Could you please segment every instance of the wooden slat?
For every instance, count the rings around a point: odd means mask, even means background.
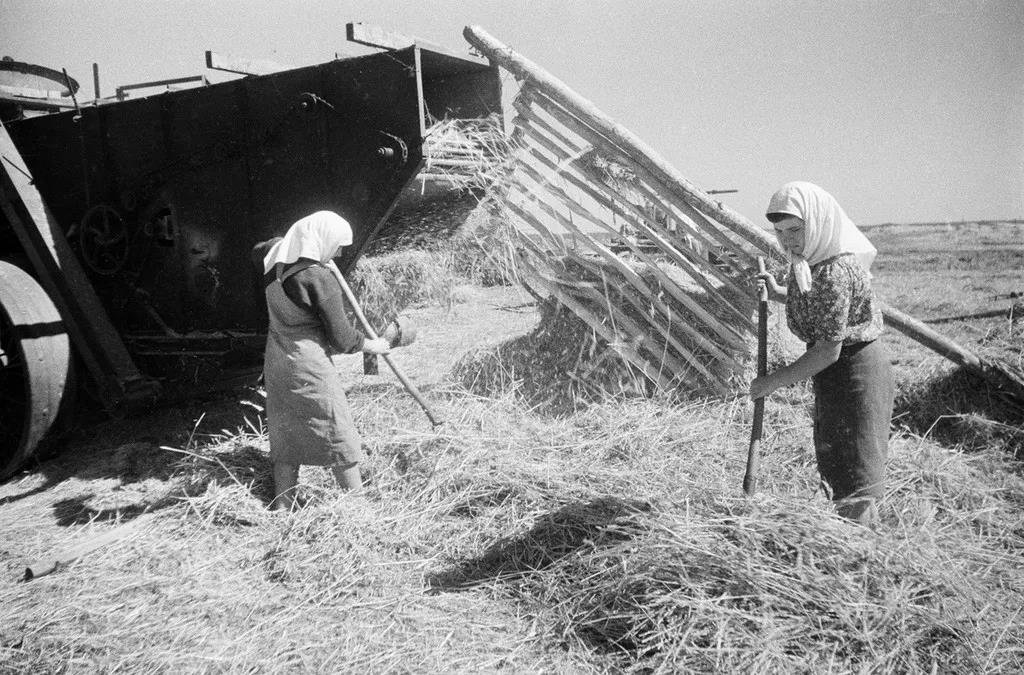
[[[627,154],[568,112],[555,104],[540,93],[524,87],[520,93],[567,128],[578,134],[592,144],[602,148],[615,160],[630,168],[641,180],[641,188],[657,196],[657,201],[662,201],[673,206],[675,210],[688,216],[695,224],[703,224],[705,230],[725,247],[745,260],[752,269],[756,263],[756,255],[742,248],[734,241],[725,235],[725,228],[712,222],[706,215],[668,190],[658,178]],[[776,244],[775,258],[784,259]],[[750,242],[760,251],[760,242]]]
[[[700,363],[699,357],[680,345],[680,350],[682,354],[688,355],[687,362],[707,378],[706,384],[710,384],[714,390],[723,395],[728,394],[728,386],[719,378]],[[571,286],[578,291],[591,293],[588,297],[590,302],[607,303],[607,299],[594,289],[593,284],[559,280],[562,284]],[[534,216],[510,202],[505,205],[514,213],[516,217],[526,222],[535,229],[543,227]],[[674,325],[701,342],[707,343],[707,338],[694,331],[687,324],[679,322]],[[544,261],[550,263],[550,257],[545,255],[534,242],[526,241],[526,245],[532,252]],[[685,369],[677,366],[675,373],[681,377]],[[615,312],[609,306],[609,313]],[[576,262],[581,263],[580,259],[576,257]],[[734,364],[733,368],[739,368]]]
[[[660,180],[670,192],[702,212],[712,214],[718,222],[757,245],[760,250],[773,255],[779,251],[775,242],[741,215],[718,202],[692,184],[647,144],[599,110],[596,106],[534,63],[518,54],[477,26],[467,26],[464,31],[464,37],[485,55],[523,81],[529,81],[531,85],[581,119],[614,144],[622,148],[640,164]]]
[[[616,234],[615,230],[600,218],[596,217],[566,195],[564,191],[552,185],[552,177],[557,176],[564,179],[566,171],[575,158],[566,156],[567,148],[555,146],[548,140],[545,147],[557,160],[562,160],[557,163],[533,152],[532,156],[543,163],[550,171],[549,177],[545,178],[524,163],[520,163],[519,169],[527,173],[532,172],[531,178],[537,185],[538,189],[547,190],[558,196],[564,207],[611,233]],[[720,391],[728,391],[728,385],[704,367],[697,358],[676,340],[673,347],[685,358],[690,365],[695,367],[714,388]],[[544,202],[535,192],[532,198],[539,204],[543,204],[543,209],[563,227],[583,235],[571,220],[562,216],[552,207]],[[725,354],[704,336],[695,331],[691,334],[707,348],[709,344],[724,362],[736,373],[740,368],[733,358]],[[591,198],[600,203],[608,204],[609,200],[591,187],[589,182],[576,177],[576,182],[584,183],[583,187],[589,190]],[[618,263],[620,259],[611,250],[603,251],[601,245],[590,244],[590,248],[599,252],[607,260]],[[671,278],[665,276],[660,280],[666,286],[666,290],[677,290],[680,294],[684,293]],[[537,135],[534,129],[525,128],[526,134],[519,135],[523,140],[537,142]],[[635,306],[641,313],[646,309],[629,294],[622,294],[623,298]],[[645,284],[638,286],[634,285],[640,293],[652,297],[649,289]],[[667,331],[660,323],[652,321],[651,325],[664,336]],[[564,147],[573,148],[570,140],[563,136],[560,141]],[[590,150],[577,147],[574,155],[579,156]],[[737,318],[744,323],[749,323],[749,317],[739,314]],[[648,258],[651,269],[660,271],[656,264]],[[602,183],[601,188],[605,190],[612,190]],[[741,348],[747,347],[741,338],[740,343]],[[580,264],[586,264],[585,259],[580,259]],[[706,282],[698,270],[699,278]],[[687,325],[681,322],[676,325],[683,326]],[[716,291],[712,285],[710,290]],[[579,171],[574,165],[573,170]],[[684,296],[687,300],[690,296]]]
[[[561,130],[556,127],[554,122],[550,122],[537,114],[542,110],[539,105],[531,104],[531,99],[522,92],[513,99],[512,105],[519,115],[534,123],[567,149],[567,154],[590,150],[596,147],[582,139],[578,142],[570,138]]]
[[[746,289],[738,285],[733,278],[723,273],[684,243],[667,241],[666,236],[676,239],[667,229],[648,217],[643,211],[626,199],[621,199],[622,207],[610,200],[597,189],[615,194],[612,188],[599,182],[589,167],[574,165],[573,169],[580,173],[581,178],[563,170],[561,174],[576,187],[588,193],[590,197],[629,223],[631,227],[640,231],[668,255],[698,283],[733,311],[738,321],[745,324],[750,321],[751,308],[747,311],[739,310],[711,284],[706,280],[704,273],[712,275],[742,297],[747,293]],[[544,144],[546,139],[535,129],[527,136]],[[557,152],[557,148],[545,145],[550,152]],[[568,168],[568,164],[560,162],[559,167]],[[520,125],[523,121],[516,117],[515,123]],[[542,163],[544,158],[537,157]],[[546,163],[549,168],[554,165]],[[613,233],[615,228],[609,228]]]
[[[622,164],[634,172],[638,179],[640,188],[657,196],[656,201],[662,201],[673,206],[675,210],[687,215],[693,222],[693,226],[699,230],[705,229],[728,249],[736,249],[738,244],[725,234],[728,230],[691,205],[666,190],[663,183],[629,155],[596,132],[570,113],[529,87],[524,87],[517,98],[522,98],[569,130],[578,135],[593,146],[601,148],[612,160]],[[736,252],[745,258],[750,258],[750,265],[755,265],[756,255],[740,248]]]
[[[691,349],[679,342],[673,332],[673,328],[686,329],[688,326],[676,317],[668,319],[668,324],[648,319],[648,323],[659,332],[666,343],[663,347],[671,346],[691,367],[703,375],[707,384],[721,391],[728,391],[727,383],[707,367],[701,360],[701,355],[694,353]],[[642,301],[651,299],[630,293],[625,293],[621,287],[617,287],[615,291],[643,315],[647,316],[648,312]],[[596,261],[569,252],[575,262],[586,268],[594,275],[604,273],[604,268],[599,267]],[[720,363],[733,372],[738,372],[742,367],[731,358],[721,359],[712,359]],[[684,376],[678,368],[673,375],[682,380]]]
[[[601,290],[589,287],[583,295],[583,300],[590,306],[604,306],[607,315],[613,323],[617,322],[629,332],[636,333],[642,336],[637,348],[649,355],[647,361],[651,366],[656,364],[659,374],[667,370],[671,380],[675,383],[687,382],[692,386],[707,388],[724,395],[728,393],[728,386],[718,377],[697,360],[687,360],[684,364],[668,349],[666,344],[655,341],[646,329],[621,309],[619,305],[610,302],[610,293],[606,281]],[[593,269],[597,261],[588,260],[570,252],[570,258],[588,267],[595,274],[603,276],[604,269]],[[696,378],[694,370],[702,374],[703,378]],[[633,296],[625,296],[628,302]],[[634,305],[642,311],[642,306]]]
[[[687,234],[710,249],[717,248],[716,244],[709,240],[708,236],[712,237],[722,245],[737,253],[751,265],[755,264],[755,257],[742,249],[736,251],[736,245],[723,233],[721,228],[687,205],[683,205],[688,210],[687,215],[680,211],[679,206],[666,200],[671,196],[657,194],[643,181],[638,180],[635,186],[650,203],[656,204],[672,215]],[[547,133],[553,132],[553,127],[535,113],[531,107],[520,103],[518,109],[521,115],[512,122],[522,125],[525,121],[529,123],[528,130],[532,128],[535,134],[537,127]],[[663,236],[667,236],[671,239],[679,239],[676,235],[634,207],[631,201],[624,199],[636,214],[651,226],[663,231]],[[727,265],[739,276],[744,272],[730,263]],[[684,241],[677,245],[682,249],[689,248]],[[619,156],[614,158],[625,162],[628,158]],[[710,272],[715,270],[714,266],[708,266]],[[698,220],[703,227],[697,225]],[[539,110],[539,105],[533,104]],[[566,123],[572,123],[567,118]]]
[[[713,373],[706,368],[698,356],[682,345],[673,337],[672,342],[677,352],[692,367],[704,375],[713,386],[724,387],[724,383]],[[606,297],[596,290],[592,283],[570,282],[561,277],[560,282],[586,294],[590,302],[607,305],[608,301]],[[575,254],[569,252],[568,256],[578,264],[594,271],[592,267],[595,263]],[[631,294],[621,293],[621,295],[632,303],[644,317],[648,314],[648,309],[640,303],[633,301]],[[678,374],[686,369],[680,364],[672,363],[673,371]],[[653,322],[648,322],[663,334],[669,330]],[[660,354],[663,347],[659,346],[657,350],[646,345],[653,354]],[[619,310],[612,306],[608,306],[609,315]],[[734,364],[731,369],[735,370],[738,366]],[[686,324],[674,324],[680,327]],[[523,217],[530,217],[527,213]],[[638,329],[635,325],[631,327]]]
[[[681,304],[693,311],[694,305],[699,309],[694,312],[702,317],[709,316],[701,305],[682,289],[649,258],[638,249],[634,249],[651,267],[662,283],[666,291]],[[729,327],[721,327],[727,332],[721,336],[729,344],[736,349],[745,349],[746,345],[742,337],[738,335]],[[549,188],[550,192],[560,197],[567,207],[575,209],[582,213],[587,213],[579,205],[558,189]],[[622,264],[621,258],[601,245],[599,252],[606,256],[612,256],[618,263]],[[687,326],[687,331],[693,333],[692,337],[700,342],[707,338]],[[723,358],[730,358],[718,350],[717,346],[711,349]],[[575,225],[568,222],[562,222],[563,227],[575,229]],[[594,217],[589,217],[590,222],[601,225],[600,220]],[[749,317],[739,316],[740,322],[749,322]],[[643,292],[652,293],[646,286],[639,289]],[[667,311],[665,316],[671,316],[671,310]],[[541,179],[537,177],[532,177],[535,182]],[[528,165],[524,165],[520,167],[526,169]],[[734,341],[729,339],[735,335]],[[717,324],[717,318],[712,320]],[[607,229],[614,231],[611,227]]]
[[[594,312],[577,300],[561,290],[556,282],[545,275],[524,258],[520,262],[527,271],[531,273],[533,280],[540,285],[557,300],[568,308],[603,338],[613,350],[629,364],[635,367],[663,390],[668,390],[672,384],[671,379],[653,369],[650,365],[627,341],[623,341],[615,331],[607,327]]]
[[[623,277],[627,282],[650,301],[667,320],[672,320],[674,314],[670,308],[658,301],[656,295],[641,277],[609,249],[578,228],[569,220],[559,215],[554,208],[538,199],[535,204],[565,227],[574,231],[588,246],[611,264]],[[705,336],[683,322],[676,325],[702,348],[714,357],[725,362],[734,368],[739,367],[732,357]],[[682,345],[677,343],[677,349],[683,358],[710,377],[714,377],[710,372],[705,371],[697,356],[693,354]],[[652,269],[669,291],[675,297],[673,290],[679,290],[673,281],[652,263]],[[524,217],[532,217],[524,210]],[[654,325],[660,329],[657,323],[650,322]]]
[[[741,325],[752,327],[750,316],[739,311],[700,275],[699,271],[687,261],[677,248],[663,241],[656,232],[648,230],[646,234],[667,254],[671,256],[675,262],[685,269],[694,270],[691,274],[695,282],[703,286],[731,311]],[[714,317],[682,291],[676,299],[693,311],[731,345],[742,348],[745,343],[742,336],[738,334],[729,326],[719,324],[718,319]],[[569,163],[563,162],[558,165],[551,165],[541,156],[535,154],[531,156],[545,164],[553,171],[558,171],[560,175],[579,189],[587,193],[596,200],[600,200],[604,197],[596,192],[587,181],[580,180],[566,171]],[[609,227],[596,218],[592,218],[591,222],[604,227],[614,233],[614,228]],[[563,199],[568,205],[574,205],[578,208],[583,209],[566,195]]]
[[[553,233],[538,220],[530,220],[520,215],[521,209],[506,196],[504,203],[505,206],[512,209],[519,219],[540,234],[541,238],[550,245],[549,251],[556,252],[560,255],[564,256],[567,250],[564,241],[555,236]]]

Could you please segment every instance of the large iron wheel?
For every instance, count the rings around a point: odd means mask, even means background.
[[[30,275],[11,263],[0,261],[0,479],[10,476],[31,456],[57,419],[69,382],[72,367],[70,342],[59,313],[46,293]]]

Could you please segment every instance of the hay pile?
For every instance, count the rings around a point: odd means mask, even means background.
[[[453,368],[452,378],[468,391],[480,396],[490,397],[512,395],[538,412],[560,415],[572,413],[591,403],[624,397],[649,396],[654,393],[652,383],[616,353],[614,349],[579,317],[555,301],[548,299],[539,304],[541,319],[530,334],[493,346],[487,346],[470,351]]]
[[[920,374],[918,378],[900,382],[894,408],[894,417],[903,427],[952,445],[961,446],[971,451],[981,451],[993,447],[1002,447],[1015,458],[1024,460],[1024,404],[1010,393],[996,388],[993,383],[962,367],[953,368],[942,364],[941,368]]]
[[[493,229],[476,228],[457,233],[445,239],[435,241],[428,247],[397,248],[387,253],[362,256],[350,274],[350,284],[371,324],[379,330],[396,317],[411,308],[433,305],[449,308],[459,299],[459,289],[465,285],[487,286],[515,284],[514,250],[500,232]]]
[[[799,504],[772,502],[756,513],[738,503],[704,494],[684,505],[653,511],[622,501],[611,515],[605,503],[593,504],[574,517],[548,522],[543,538],[532,536],[518,547],[520,574],[505,581],[513,592],[531,601],[546,600],[553,628],[584,650],[596,650],[628,672],[829,672],[836,668],[890,672],[929,672],[937,663],[950,672],[984,672],[1008,627],[984,612],[991,599],[964,591],[960,577],[964,568],[936,569],[934,560],[906,543],[875,537]],[[978,549],[965,551],[979,566],[992,559],[992,552]],[[1000,603],[998,614],[1006,620],[1008,604]],[[552,555],[561,545],[573,554]],[[1009,560],[1004,556],[996,563],[1005,570]]]
[[[599,290],[601,299],[596,301],[591,296],[575,295],[575,299],[622,336],[622,342],[611,343],[578,315],[536,288],[533,293],[539,300],[541,320],[530,334],[498,346],[488,346],[469,353],[456,367],[453,378],[470,391],[482,395],[492,395],[496,392],[512,392],[533,407],[557,414],[573,411],[591,403],[637,396],[666,395],[676,400],[700,398],[715,394],[712,389],[699,386],[694,373],[686,370],[671,373],[673,388],[663,390],[623,355],[623,351],[647,349],[646,354],[653,361],[673,353],[664,340],[654,339],[663,351],[654,354],[641,344],[641,335],[632,333],[627,326],[617,326],[607,312],[608,305],[617,306],[634,325],[647,326],[645,313],[655,313],[652,305],[638,302],[635,294],[621,291],[628,287],[617,270],[601,267],[602,276],[596,276],[593,269],[567,259],[562,262],[567,280]],[[673,314],[669,327],[675,339],[687,347],[710,370],[737,389],[743,388],[753,374],[753,337],[748,337],[746,350],[729,349],[728,353],[736,360],[736,368],[716,360],[679,328],[682,324],[699,329],[702,324],[692,312],[664,291],[655,273],[645,263],[631,262],[632,269],[653,289],[658,300],[669,307]],[[691,281],[685,281],[685,286],[692,295],[705,303],[716,317],[740,333],[742,327],[731,312],[706,300],[702,291]],[[739,307],[749,310],[751,299],[720,289]],[[667,263],[660,263],[662,272],[676,277],[676,283],[684,284],[681,271]],[[531,288],[528,276],[523,283]]]

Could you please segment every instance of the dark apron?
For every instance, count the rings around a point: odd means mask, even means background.
[[[865,498],[880,498],[884,492],[884,478],[894,394],[894,379],[888,354],[880,340],[842,346],[839,360],[813,378],[815,398],[814,411],[814,441],[819,472],[831,491],[833,500],[861,501]]]

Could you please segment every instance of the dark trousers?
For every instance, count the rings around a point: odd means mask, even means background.
[[[843,346],[839,360],[813,378],[815,396],[814,415],[814,441],[819,472],[830,489],[842,515],[860,520],[864,509],[873,506],[873,501],[883,495],[885,467],[894,394],[894,380],[888,354],[880,340]]]

